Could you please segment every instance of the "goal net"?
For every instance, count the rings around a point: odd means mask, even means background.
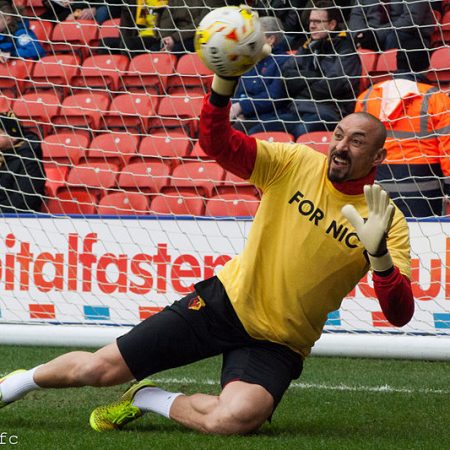
[[[8,343],[100,346],[191,290],[193,283],[211,276],[244,247],[261,195],[252,185],[225,171],[205,154],[198,143],[198,118],[204,93],[208,91],[213,76],[192,50],[194,21],[202,7],[189,1],[140,0],[126,2],[90,2],[92,8],[79,9],[58,1],[17,0],[17,11],[0,11],[8,24],[0,34],[0,93],[1,125],[14,138],[14,151],[4,151],[0,171],[0,250],[0,342]],[[427,218],[408,217],[412,249],[412,283],[417,309],[411,323],[400,329],[388,324],[376,299],[370,274],[345,298],[340,309],[330,314],[316,353],[421,358],[449,358],[450,335],[450,225],[447,199],[450,128],[415,133],[416,152],[403,161],[405,168],[419,160],[431,172],[413,177],[417,192],[404,191],[405,175],[383,179],[398,202],[417,196],[431,207]],[[447,94],[450,81],[450,7],[445,1],[433,14],[433,33],[424,39],[432,67],[422,73],[435,92]],[[353,52],[362,65],[350,101],[353,109],[358,96],[379,81],[391,80],[396,69],[396,50],[378,51],[359,48]],[[286,47],[280,52],[287,59],[308,42],[309,12],[315,5],[286,4],[286,8],[271,8],[270,2],[253,2],[260,15],[276,15],[281,20],[298,19],[282,36]],[[276,141],[305,143],[320,152],[327,146],[334,122],[319,118],[325,129],[296,136],[286,129],[263,131],[258,138]],[[349,30],[351,8],[348,4],[340,7],[342,16],[341,33]],[[268,91],[263,102],[270,103],[277,117],[279,100],[292,101],[288,94],[273,99]],[[436,148],[432,156],[424,143],[435,135]],[[391,141],[399,138],[389,119],[386,124]],[[254,113],[249,123],[264,124],[266,116]],[[334,84],[346,82],[346,77],[327,80],[332,96]],[[307,90],[318,77],[305,75],[302,80]],[[439,194],[427,197],[427,182],[438,188]],[[423,108],[417,120],[427,122],[428,112]],[[261,83],[265,73],[256,73],[253,81]],[[440,213],[432,211],[440,201]],[[312,53],[314,59],[323,56],[320,52]],[[317,103],[340,99],[322,98]],[[400,30],[390,25],[391,34]]]

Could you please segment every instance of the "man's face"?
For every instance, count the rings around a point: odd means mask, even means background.
[[[341,182],[358,179],[365,176],[376,166],[382,162],[385,156],[385,149],[379,147],[379,142],[378,131],[376,125],[366,118],[362,116],[351,114],[343,119],[336,127],[331,140],[328,155],[328,178],[334,182]]]
[[[328,20],[328,13],[326,10],[318,9],[311,11],[309,19],[309,25],[310,35],[312,40],[316,40],[325,39],[329,36],[329,32],[334,30],[336,28],[337,24],[335,20]]]

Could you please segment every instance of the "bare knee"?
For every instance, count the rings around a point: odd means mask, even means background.
[[[242,398],[224,399],[220,398],[216,408],[208,416],[205,421],[205,431],[210,434],[220,434],[225,435],[242,434],[246,434],[257,431],[271,415],[273,410],[273,399],[268,393],[256,399],[255,403],[244,397]]]
[[[205,431],[209,434],[234,435],[239,434],[247,434],[258,430],[270,416],[271,411],[262,412],[250,407],[245,407],[238,409],[231,409],[227,408],[223,409],[219,408],[205,420]]]

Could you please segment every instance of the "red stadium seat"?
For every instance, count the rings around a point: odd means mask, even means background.
[[[14,97],[18,93],[23,92],[24,86],[31,74],[33,69],[34,61],[11,58],[4,64],[0,64],[0,92],[3,94]]]
[[[397,49],[391,49],[380,53],[377,59],[375,67],[372,71],[369,72],[369,75],[373,84],[383,81],[387,80],[392,79],[392,75],[397,69]]]
[[[150,123],[150,128],[181,128],[186,130],[191,136],[195,135],[198,127],[198,123],[203,101],[202,97],[167,96],[166,96],[161,101],[157,111],[159,117]]]
[[[61,106],[60,101],[58,96],[52,93],[40,92],[42,93],[32,93],[26,94],[14,101],[13,110],[14,114],[21,120],[21,124],[26,128],[31,128],[39,134],[47,135],[52,129],[52,118],[58,114]]]
[[[201,95],[207,92],[212,82],[213,72],[204,65],[196,53],[189,53],[181,56],[178,61],[175,74],[169,78],[168,91],[171,95],[192,95],[193,93],[197,93]]]
[[[66,180],[69,169],[70,168],[66,165],[44,164],[46,179],[45,187],[46,195],[50,197],[55,197],[62,188],[66,186]]]
[[[23,12],[24,16],[31,17],[38,17],[40,16],[47,11],[47,6],[44,2],[44,0],[25,0],[24,2],[20,2],[20,5],[23,5],[24,9]]]
[[[259,205],[259,200],[256,196],[233,194],[221,194],[223,195],[214,196],[207,200],[206,204],[205,215],[218,217],[223,216],[235,216],[233,217],[255,216],[257,210]]]
[[[433,83],[437,84],[441,88],[445,90],[449,89],[450,83],[450,46],[445,47],[434,50],[431,56],[429,72],[428,73],[428,79]]]
[[[116,38],[120,36],[120,18],[115,18],[107,20],[101,24],[98,37],[99,41],[106,38]]]
[[[53,163],[58,165],[66,164],[75,165],[79,164],[81,158],[85,156],[86,150],[89,144],[89,140],[87,136],[82,134],[78,134],[71,132],[73,133],[63,133],[46,136],[42,143],[42,149],[44,161],[46,165]]]
[[[73,167],[70,171],[67,178],[67,189],[72,191],[79,190],[86,190],[96,196],[101,196],[106,195],[108,189],[115,187],[117,176],[119,172],[119,169],[117,165],[109,163],[84,163]]]
[[[116,91],[119,89],[119,85],[121,74],[127,69],[129,62],[128,58],[123,55],[96,55],[86,58],[80,68],[79,73],[74,75],[71,80],[72,87],[86,87],[99,89]]]
[[[302,144],[306,145],[324,154],[328,154],[329,145],[333,132],[329,131],[318,131],[316,132],[312,132],[304,134],[298,137],[296,142]]]
[[[360,92],[363,92],[369,86],[370,82],[370,78],[369,74],[375,70],[376,64],[379,54],[371,50],[363,49],[358,49],[358,53],[361,63],[362,67],[362,71],[360,83]]]
[[[295,142],[293,136],[289,133],[281,131],[270,131],[268,132],[260,132],[252,134],[251,136],[255,138],[260,140],[264,140],[270,142],[276,142],[291,143]]]
[[[67,127],[75,127],[96,130],[103,128],[103,117],[108,110],[109,100],[104,94],[96,93],[87,94],[79,93],[65,98],[62,103],[60,112],[52,118],[53,123],[57,125],[63,125]]]
[[[44,20],[29,20],[29,27],[35,34],[39,42],[45,50],[49,50],[51,41],[51,37],[53,30],[53,26],[54,26],[53,22]]]
[[[440,23],[436,27],[432,36],[431,41],[431,48],[435,48],[447,45],[450,45],[450,10],[446,11],[446,13],[444,9],[444,15],[440,19]]]
[[[3,96],[0,95],[0,112],[3,113],[8,112],[10,111],[12,107],[13,99]]]
[[[118,192],[110,194],[103,197],[98,204],[97,213],[101,215],[141,215],[149,213],[149,204],[148,197],[143,194],[135,192]]]
[[[59,91],[65,95],[69,92],[72,77],[76,75],[79,70],[80,58],[77,56],[66,54],[62,54],[60,55],[52,55],[43,57],[39,62],[34,65],[31,81],[26,84],[26,89],[35,91],[48,90],[52,90],[56,93]]]
[[[206,154],[202,147],[200,145],[199,141],[196,141],[190,155],[189,155],[191,158],[207,160],[212,160],[212,157]]]
[[[198,195],[203,195],[209,197],[217,192],[217,186],[221,184],[224,178],[225,173],[223,168],[216,163],[210,162],[188,162],[175,167],[172,174],[170,187],[163,190],[163,192],[177,192],[181,190],[184,192],[187,190],[194,192]]]
[[[149,162],[143,163],[140,162],[136,163],[131,163],[123,168],[120,174],[118,182],[118,186],[123,189],[130,191],[136,191],[146,193],[154,193],[159,192],[161,188],[168,185],[169,181],[170,167],[164,163],[158,162]]]
[[[139,145],[138,155],[144,158],[152,158],[161,160],[172,165],[172,167],[178,164],[180,158],[184,158],[188,155],[191,148],[191,139],[186,134],[175,131],[171,133],[155,133],[144,137]]]
[[[104,118],[106,127],[113,129],[135,130],[139,132],[144,132],[148,129],[150,118],[154,116],[157,104],[158,98],[154,96],[150,96],[146,94],[132,93],[127,93],[116,96],[113,100],[109,109]]]
[[[105,133],[97,135],[91,142],[87,155],[88,160],[92,162],[94,160],[106,162],[111,162],[122,166],[128,163],[135,154],[138,147],[139,140],[138,136],[127,133],[116,133]]]
[[[65,21],[56,23],[55,27],[54,27],[51,40],[52,40],[51,48],[56,53],[63,53],[80,54],[83,58],[89,55],[91,51],[91,47],[95,45],[98,39],[98,31],[99,27],[94,20],[81,20],[77,21]]]
[[[141,92],[153,94],[160,94],[165,93],[168,79],[175,71],[176,58],[175,55],[168,53],[147,53],[132,58],[127,72],[124,73],[121,79],[122,84],[121,88],[130,92]]]
[[[65,191],[57,194],[57,196],[48,200],[46,204],[46,208],[49,213],[54,214],[86,215],[95,214],[96,210],[96,197],[92,193],[84,191],[78,190],[76,191]]]
[[[231,172],[226,171],[225,175],[225,179],[223,183],[218,186],[217,191],[220,194],[228,194],[247,195],[259,197],[260,195],[258,189],[253,185],[239,177]]]
[[[161,214],[198,216],[202,216],[204,212],[204,199],[193,193],[186,192],[182,194],[160,195],[154,197],[151,203],[150,208],[152,214],[159,215]]]

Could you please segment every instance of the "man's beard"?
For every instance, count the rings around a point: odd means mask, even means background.
[[[330,150],[330,157],[328,163],[328,171],[327,176],[331,182],[343,182],[348,180],[349,178],[351,166],[351,160],[346,152],[341,152],[334,150]],[[348,164],[346,167],[341,167],[338,163],[338,170],[336,170],[332,171],[332,164],[336,165],[336,162],[333,163],[333,158],[338,158]]]

